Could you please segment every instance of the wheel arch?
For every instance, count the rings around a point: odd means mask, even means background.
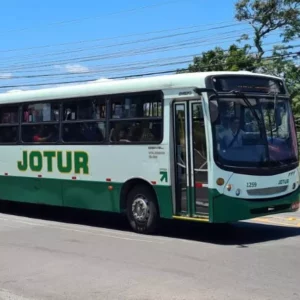
[[[153,186],[150,182],[143,178],[132,178],[128,180],[122,185],[122,187],[120,193],[120,210],[122,213],[126,212],[126,208],[127,196],[128,194],[135,186],[140,185],[144,185],[150,188],[150,189],[155,197],[157,209],[160,216],[160,214],[158,200],[158,196]]]

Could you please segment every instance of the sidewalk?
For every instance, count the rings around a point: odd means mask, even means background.
[[[296,227],[300,228],[300,211],[299,211],[292,213],[288,213],[271,215],[263,217],[256,218],[250,221],[257,223],[271,224],[276,225],[283,226]]]

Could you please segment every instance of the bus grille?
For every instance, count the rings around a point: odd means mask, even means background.
[[[285,185],[281,186],[265,188],[255,189],[247,190],[248,195],[253,196],[264,196],[278,194],[284,192],[288,189],[288,185]]]

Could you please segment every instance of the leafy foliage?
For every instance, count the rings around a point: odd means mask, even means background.
[[[263,39],[270,33],[276,30],[281,30],[280,36],[282,37],[282,41],[286,43],[300,36],[300,0],[240,0],[235,4],[236,10],[236,14],[235,16],[238,21],[245,21],[249,23],[254,30],[254,43],[258,51],[257,60],[261,60],[265,52],[263,48]],[[243,38],[249,38],[244,36]]]
[[[290,57],[285,47],[276,46],[273,51],[272,59],[262,61],[259,65],[256,71],[280,77],[284,79],[286,83],[291,96],[293,98],[300,93],[300,87],[299,83],[300,73],[300,69],[294,62]]]
[[[264,73],[277,76],[284,78],[292,98],[293,98],[293,108],[295,116],[299,119],[299,127],[300,125],[300,67],[296,65],[289,51],[293,47],[288,45],[289,42],[300,37],[300,0],[238,0],[235,5],[236,12],[235,16],[238,21],[244,22],[248,22],[253,29],[254,33],[254,38],[252,43],[257,51],[254,55],[251,45],[246,45],[241,48],[234,44],[230,46],[228,50],[217,47],[209,51],[204,52],[193,59],[193,63],[189,65],[187,69],[178,70],[178,72],[219,71],[231,71],[244,70]],[[277,31],[283,44],[274,47],[271,58],[264,57],[265,51],[264,39],[271,33]],[[238,41],[249,40],[249,36],[244,33]],[[300,56],[300,51],[297,55]]]
[[[231,45],[227,51],[219,47],[217,47],[214,49],[203,53],[199,56],[194,58],[193,63],[189,65],[187,69],[179,70],[179,72],[188,72],[211,71],[234,71],[243,70],[252,71],[254,68],[255,58],[249,54],[249,46],[244,46],[243,48],[239,48],[235,45]]]

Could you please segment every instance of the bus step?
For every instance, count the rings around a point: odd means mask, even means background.
[[[174,215],[173,218],[173,219],[180,220],[192,221],[203,222],[209,222],[209,217],[207,216],[197,216],[193,217],[183,216],[178,216]]]

